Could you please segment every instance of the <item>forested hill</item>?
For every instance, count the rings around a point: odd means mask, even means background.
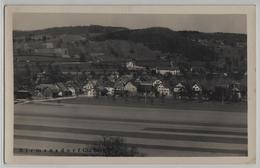
[[[84,53],[84,48],[89,48],[94,51],[96,47],[100,51],[105,53],[109,57],[113,57],[113,52],[118,58],[122,55],[126,55],[125,51],[130,51],[131,53],[125,58],[129,59],[134,52],[140,48],[139,43],[146,47],[145,51],[149,50],[153,51],[157,51],[157,58],[163,58],[168,60],[175,60],[177,63],[181,61],[198,62],[210,63],[214,62],[214,64],[223,64],[245,69],[246,69],[246,42],[247,38],[246,34],[220,33],[205,33],[193,31],[175,31],[168,28],[158,27],[154,27],[142,29],[131,29],[120,27],[113,27],[94,25],[90,26],[60,27],[31,31],[14,31],[14,37],[29,36],[40,34],[55,36],[59,37],[59,35],[66,34],[80,35],[85,37],[87,42],[82,44],[81,49]],[[111,52],[108,54],[100,49],[100,44],[107,46],[115,51]],[[147,57],[148,60],[150,55],[143,52],[137,53],[142,57]],[[135,57],[138,57],[136,53]],[[143,53],[142,56],[139,54]]]

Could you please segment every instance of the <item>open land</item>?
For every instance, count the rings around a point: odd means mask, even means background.
[[[231,110],[209,110],[206,106],[200,105],[200,111],[197,104],[197,110],[173,108],[161,108],[118,106],[93,104],[82,104],[87,98],[78,98],[77,102],[73,99],[62,100],[58,103],[52,102],[38,102],[15,105],[15,115],[14,150],[16,154],[33,154],[24,149],[58,150],[58,152],[45,153],[41,152],[37,155],[76,155],[83,156],[87,153],[77,151],[91,145],[104,136],[116,136],[125,138],[127,144],[137,147],[138,151],[145,156],[243,156],[247,155],[247,115],[246,111],[242,112],[234,111],[236,104],[224,104],[225,107],[229,106]],[[61,154],[61,149],[70,150]],[[193,107],[191,103],[188,107]]]

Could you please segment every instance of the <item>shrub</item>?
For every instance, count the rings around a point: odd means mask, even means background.
[[[95,152],[97,155],[102,156],[135,156],[140,155],[136,147],[132,146],[128,145],[130,144],[125,143],[124,139],[120,137],[102,137],[104,138],[98,141],[93,145],[91,150]]]

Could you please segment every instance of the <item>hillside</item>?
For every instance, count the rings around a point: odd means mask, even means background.
[[[116,60],[125,61],[133,59],[136,60],[153,60],[159,63],[168,62],[173,62],[177,65],[182,64],[189,64],[189,66],[206,65],[214,67],[216,69],[222,69],[225,71],[230,71],[234,70],[239,71],[246,71],[246,34],[218,33],[206,33],[191,31],[174,31],[168,28],[156,27],[132,30],[127,28],[119,27],[108,27],[96,25],[90,25],[92,26],[59,27],[33,31],[14,31],[14,36],[15,46],[26,42],[30,47],[38,43],[53,42],[55,47],[61,47],[68,48],[70,55],[79,55],[84,56],[84,60],[92,60],[98,59],[102,61],[118,61]],[[77,35],[84,38],[84,40],[73,40],[68,37],[64,37],[68,35]],[[35,40],[31,38],[38,35],[43,35],[42,39]],[[18,39],[25,39],[23,40],[16,40]],[[35,47],[31,47],[33,50]],[[100,55],[96,53],[102,53]]]

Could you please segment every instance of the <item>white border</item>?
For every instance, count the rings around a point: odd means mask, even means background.
[[[260,26],[259,23],[260,17],[260,13],[259,9],[260,1],[258,0],[195,0],[150,0],[106,0],[73,0],[75,1],[69,0],[47,0],[43,1],[39,0],[4,0],[6,1],[1,1],[0,18],[1,25],[0,30],[0,45],[1,43],[0,50],[1,55],[0,60],[0,78],[1,82],[0,95],[4,95],[3,94],[3,62],[4,64],[3,55],[3,40],[4,32],[3,34],[4,9],[4,5],[9,4],[31,5],[35,4],[39,5],[43,4],[54,5],[76,5],[83,4],[87,5],[89,4],[102,5],[106,4],[113,5],[121,4],[130,5],[161,5],[165,4],[178,5],[210,5],[214,4],[233,5],[252,5],[252,4],[256,5],[256,47],[257,45],[256,52],[256,64],[260,66],[260,60],[259,56],[260,50],[259,44],[260,35],[259,30]],[[256,90],[257,94],[257,109],[256,107],[257,113],[257,126],[256,124],[257,132],[257,152],[256,165],[241,166],[237,165],[211,165],[210,167],[256,167],[260,167],[260,143],[259,145],[260,139],[259,129],[260,127],[260,116],[259,111],[260,103],[259,99],[260,93],[259,89],[260,81],[257,80]],[[0,128],[1,138],[1,148],[0,146],[1,152],[0,156],[1,158],[1,167],[8,167],[4,165],[3,154],[3,125],[4,121],[3,112],[3,106],[4,98],[5,97],[1,96],[0,100],[1,118],[1,124]],[[179,166],[175,165],[175,167],[209,167],[208,165],[185,165]],[[256,65],[256,75],[257,79],[260,79],[260,68]],[[39,167],[50,167],[55,165],[45,165]],[[130,165],[124,165],[124,167],[133,167]],[[54,166],[57,167],[64,167],[65,165]],[[72,167],[81,167],[83,166],[76,165]],[[93,167],[100,167],[96,165],[95,166],[87,165]],[[28,167],[30,166],[24,165],[21,167]],[[110,165],[111,167],[115,167],[115,165]],[[149,167],[144,165],[140,167]],[[155,165],[156,166],[161,167],[162,165]],[[162,166],[168,167],[166,164]],[[106,167],[103,164],[101,167]],[[156,167],[154,165],[151,167]],[[121,167],[123,166],[117,165]]]

